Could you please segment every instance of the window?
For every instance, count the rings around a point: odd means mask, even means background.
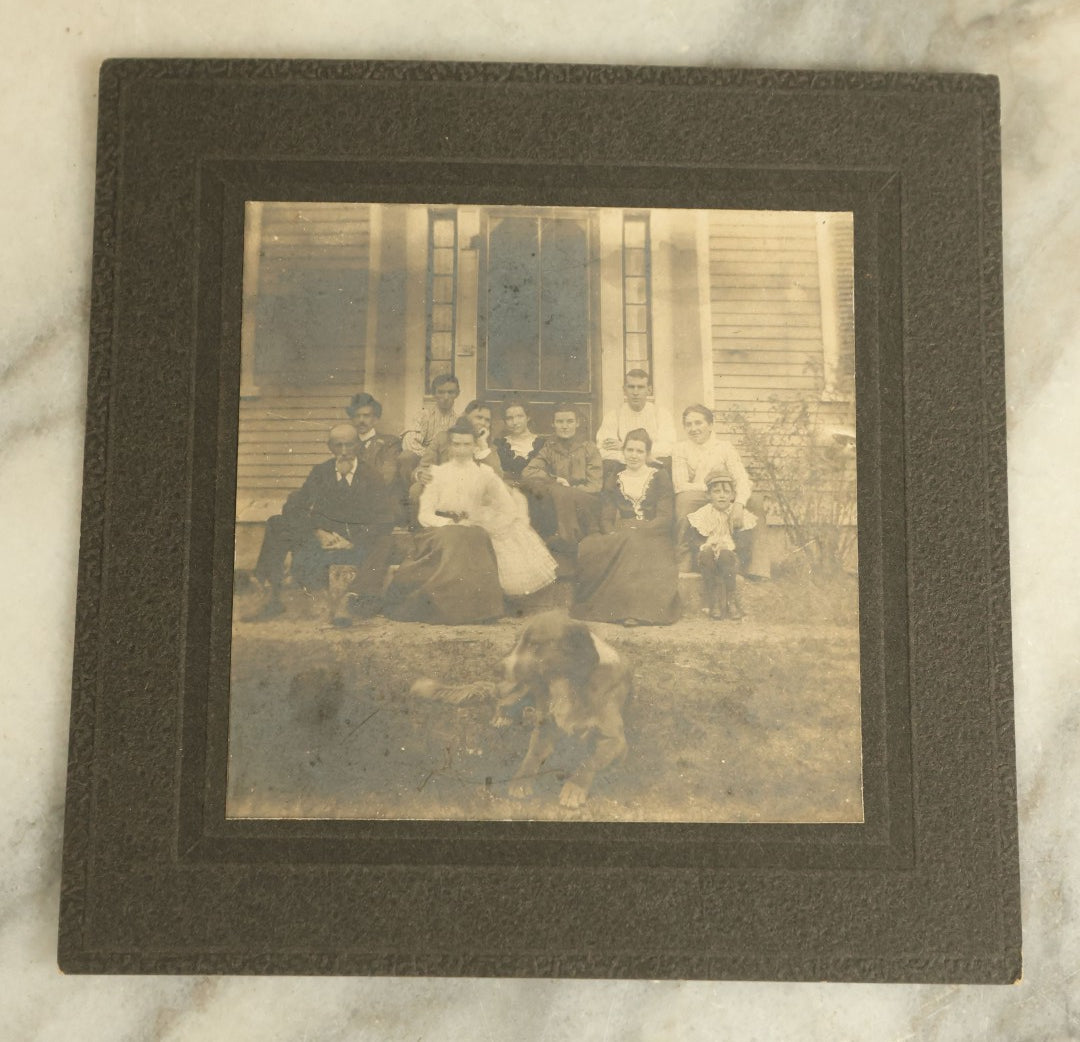
[[[652,374],[651,324],[649,311],[650,289],[649,220],[647,214],[625,214],[623,221],[623,243],[622,252],[623,268],[624,350],[624,372],[637,368]]]
[[[454,373],[457,281],[457,225],[455,211],[429,211],[429,218],[426,377],[426,387],[429,391],[433,381],[437,376]]]
[[[245,381],[250,389],[283,387],[294,388],[341,385],[350,388],[363,380],[369,268],[369,207],[352,205],[312,203],[249,203],[245,268],[245,306],[251,318],[245,325]]]

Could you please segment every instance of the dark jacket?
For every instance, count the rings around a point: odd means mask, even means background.
[[[319,529],[336,533],[355,543],[388,532],[393,526],[393,505],[379,473],[359,459],[350,486],[344,486],[338,478],[335,459],[330,459],[313,467],[302,487],[290,494],[281,513],[290,521],[309,525],[311,531]]]
[[[595,444],[578,436],[569,442],[556,437],[550,437],[536,456],[525,468],[522,474],[522,481],[565,479],[572,487],[593,493],[600,492],[603,484],[603,460]]]
[[[377,433],[367,441],[360,441],[359,459],[378,473],[386,484],[391,483],[396,476],[399,456],[401,452],[401,439]]]
[[[511,449],[508,441],[504,436],[494,439],[493,445],[499,457],[505,478],[516,480],[520,480],[525,469],[540,452],[545,444],[546,440],[544,436],[536,436],[533,448],[525,459],[515,455]]]

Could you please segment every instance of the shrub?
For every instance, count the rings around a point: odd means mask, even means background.
[[[835,404],[773,398],[763,421],[761,411],[753,415],[736,406],[720,415],[740,443],[742,455],[757,488],[769,503],[771,518],[785,525],[792,545],[793,565],[801,560],[811,575],[826,578],[857,569],[856,484],[854,425],[844,425]]]

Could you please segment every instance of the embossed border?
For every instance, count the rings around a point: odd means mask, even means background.
[[[83,518],[60,928],[60,967],[69,972],[284,972],[1013,982],[1019,976],[1020,940],[1006,521],[997,81],[987,77],[581,66],[354,62],[119,60],[102,67]],[[296,198],[465,199],[657,205],[739,205],[856,210],[861,560],[864,692],[879,691],[864,734],[879,784],[866,827],[647,826],[468,823],[225,823],[213,783],[222,756],[221,649],[227,643],[237,343],[231,335],[240,298],[235,236],[237,202],[272,183]]]

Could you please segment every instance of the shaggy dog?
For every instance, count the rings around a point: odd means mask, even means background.
[[[492,685],[478,684],[448,687],[426,678],[414,683],[411,694],[459,704],[495,694],[497,702],[494,724],[501,727],[510,721],[508,709],[521,706],[523,718],[533,724],[528,751],[508,787],[509,796],[523,799],[532,793],[535,778],[564,733],[587,740],[591,752],[561,787],[560,804],[568,808],[578,808],[585,802],[597,773],[625,754],[627,747],[624,733],[623,710],[632,689],[632,673],[613,648],[590,631],[588,627],[557,611],[537,616],[525,626],[513,651],[503,661],[504,679],[492,690]]]

